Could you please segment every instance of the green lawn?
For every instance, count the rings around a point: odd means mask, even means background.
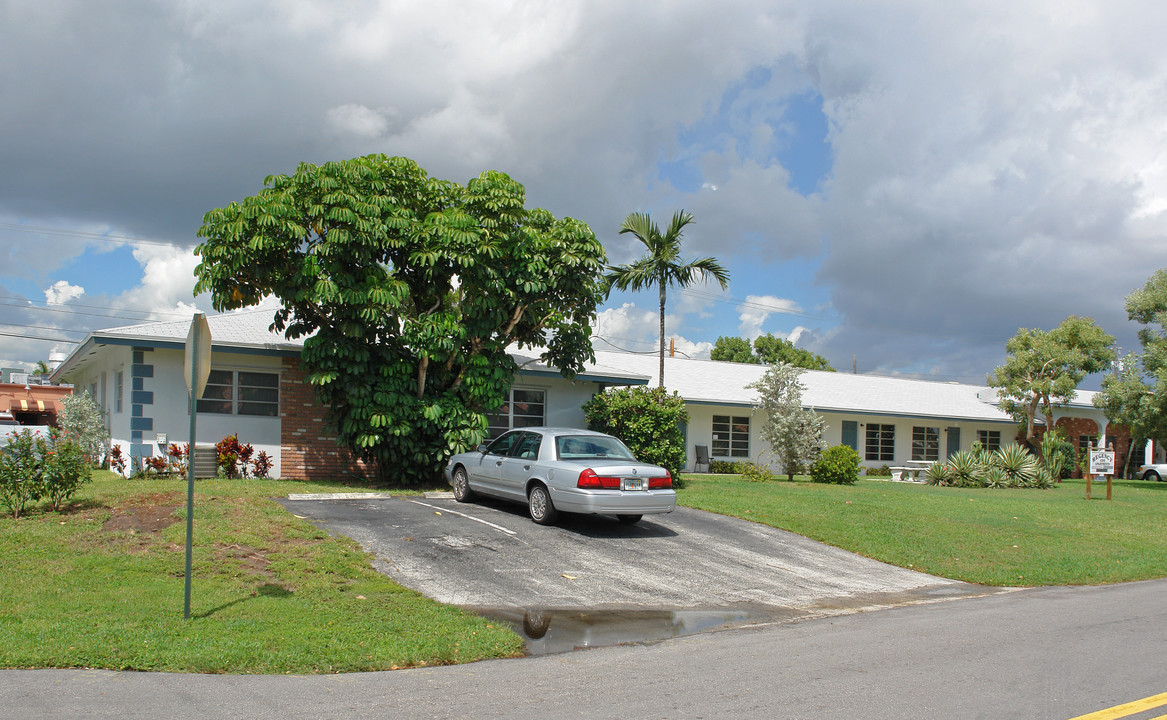
[[[1112,501],[1105,501],[1105,484],[1095,485],[1092,501],[1086,501],[1084,480],[1066,480],[1052,490],[1004,490],[948,488],[862,479],[855,486],[817,485],[807,481],[750,483],[735,475],[687,475],[678,499],[682,505],[744,518],[795,532],[875,559],[945,577],[986,584],[1012,586],[1113,583],[1167,576],[1167,483],[1116,481]]]
[[[63,514],[35,510],[22,520],[0,519],[0,667],[89,667],[187,672],[310,673],[372,670],[462,662],[521,654],[521,639],[504,626],[421,597],[371,569],[371,557],[350,540],[333,538],[288,513],[271,499],[292,493],[348,490],[341,484],[257,480],[201,481],[197,484],[192,620],[183,620],[185,481],[178,479],[128,480],[100,471]],[[1167,576],[1167,483],[1117,482],[1113,501],[1085,501],[1083,481],[1067,481],[1054,490],[969,490],[864,480],[853,486],[830,486],[799,482],[750,483],[737,476],[688,475],[678,498],[682,504],[770,524],[885,561],[943,576],[994,585],[1094,584]]]
[[[270,498],[296,493],[347,490],[337,485],[262,480],[200,481],[196,484],[192,619],[183,620],[186,482],[178,479],[128,480],[100,471],[63,514],[35,511],[21,520],[0,519],[0,667],[88,667],[166,671],[254,673],[326,673],[454,663],[521,654],[521,638],[501,625],[429,600],[399,585],[372,569],[370,556],[350,540],[333,538],[286,512]],[[148,527],[173,522],[157,531]]]

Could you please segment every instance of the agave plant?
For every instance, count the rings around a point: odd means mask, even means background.
[[[983,467],[978,456],[970,451],[961,451],[952,455],[948,462],[952,478],[952,483],[961,487],[983,487],[982,474]]]
[[[991,488],[1001,488],[1010,487],[1012,480],[1006,471],[998,465],[991,465],[985,474],[985,486]]]
[[[925,472],[925,478],[927,483],[931,485],[946,486],[952,484],[952,475],[951,470],[945,463],[935,462],[928,466]]]
[[[1054,477],[1048,468],[1038,466],[1034,473],[1033,479],[1030,484],[1030,487],[1041,489],[1048,489],[1054,486]]]
[[[1033,483],[1038,466],[1035,458],[1024,448],[1016,444],[1011,444],[1000,448],[992,455],[992,462],[993,466],[1002,470],[1007,479],[1007,485],[1011,487],[1022,487],[1029,486]]]

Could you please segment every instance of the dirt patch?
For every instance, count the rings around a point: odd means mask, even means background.
[[[248,546],[233,544],[228,545],[218,545],[214,551],[218,559],[232,559],[238,562],[241,568],[250,574],[268,578],[273,576],[268,567],[268,559],[262,550]]]
[[[173,513],[181,506],[182,493],[153,493],[128,498],[119,506],[111,508],[111,515],[102,528],[107,531],[129,531],[135,533],[156,533],[181,520]]]

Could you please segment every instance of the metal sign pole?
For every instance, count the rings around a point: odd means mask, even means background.
[[[187,478],[188,485],[187,492],[185,568],[184,609],[184,619],[190,619],[193,524],[194,504],[193,500],[194,488],[194,459],[196,443],[197,395],[194,390],[198,385],[199,353],[193,352],[189,379],[190,397],[189,413],[190,417],[189,430],[189,438]],[[193,344],[197,349],[199,342],[199,325],[197,321],[192,323]]]
[[[184,380],[188,387],[190,406],[189,441],[187,459],[188,464],[187,475],[188,484],[184,608],[184,619],[190,619],[193,523],[194,505],[193,501],[195,468],[197,403],[205,388],[209,376],[211,361],[211,334],[205,313],[195,313],[186,342],[184,357]]]

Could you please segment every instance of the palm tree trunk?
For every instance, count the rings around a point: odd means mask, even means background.
[[[660,298],[659,342],[659,387],[664,388],[665,346],[665,318],[666,296],[666,285],[663,278],[658,279]]]

